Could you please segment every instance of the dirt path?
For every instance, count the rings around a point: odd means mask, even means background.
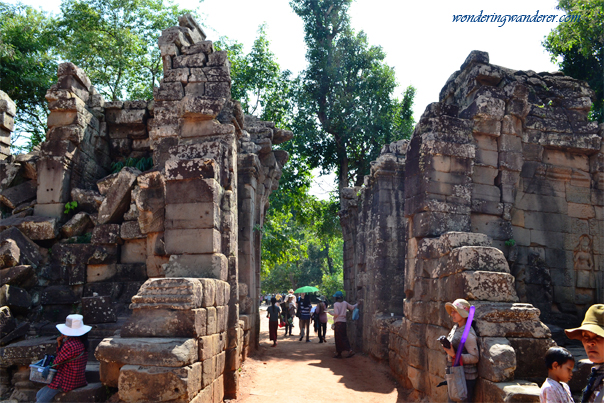
[[[313,403],[317,402],[342,403],[392,403],[404,401],[389,373],[389,369],[386,365],[377,363],[368,357],[359,353],[348,359],[334,359],[335,344],[332,331],[328,328],[327,343],[319,344],[317,336],[311,327],[311,342],[299,341],[299,329],[296,324],[293,336],[284,337],[284,329],[278,329],[278,345],[273,348],[268,335],[268,320],[262,310],[261,315],[260,349],[245,361],[242,371],[240,386],[241,394],[238,399],[230,402],[245,403],[262,403],[283,401],[289,403]]]

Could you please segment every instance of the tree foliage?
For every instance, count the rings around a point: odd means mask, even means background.
[[[231,90],[232,98],[240,101],[244,113],[257,116],[262,120],[273,121],[279,127],[286,128],[290,127],[290,118],[293,105],[292,93],[294,84],[289,70],[281,70],[274,54],[270,49],[270,43],[266,34],[266,23],[258,27],[258,34],[249,53],[245,54],[241,43],[224,37],[214,45],[219,49],[227,51],[231,65],[231,74],[232,86]]]
[[[154,86],[158,85],[163,72],[163,66],[157,42],[162,30],[178,24],[178,16],[191,11],[180,8],[172,3],[161,0],[63,0],[61,8],[63,14],[59,23],[60,33],[63,39],[60,49],[62,56],[85,70],[97,90],[110,100],[117,100],[127,97],[131,99],[152,99]]]
[[[280,209],[273,207],[269,212],[265,221],[262,245],[262,289],[266,292],[277,292],[289,288],[295,288],[306,285],[310,285],[322,287],[324,279],[334,282],[342,278],[343,262],[343,242],[337,216],[338,204],[333,200],[320,200],[304,192],[296,202],[288,206],[284,205]]]
[[[57,39],[55,34],[56,24],[55,19],[31,7],[20,4],[13,5],[0,2],[0,70],[0,89],[8,94],[16,104],[17,110],[15,136],[12,143],[18,142],[19,137],[28,137],[23,148],[29,150],[42,141],[45,137],[48,110],[45,98],[46,91],[56,79],[57,63],[57,56],[55,45]]]
[[[575,15],[581,18],[562,22],[548,35],[543,44],[552,55],[552,61],[557,62],[559,56],[563,59],[558,64],[564,73],[578,79],[587,81],[596,94],[596,98],[592,108],[592,118],[604,123],[604,0],[559,0],[557,8],[563,10],[569,15]]]
[[[362,185],[363,177],[369,172],[370,164],[378,155],[383,145],[410,135],[412,125],[411,108],[415,89],[409,88],[401,102],[392,96],[397,85],[394,70],[384,62],[385,54],[380,46],[370,46],[364,32],[355,32],[350,26],[347,12],[352,0],[292,0],[290,4],[295,12],[302,18],[304,25],[308,67],[303,73],[297,95],[297,111],[293,125],[296,132],[304,134],[298,138],[300,151],[308,160],[311,167],[320,167],[324,172],[337,171],[340,191],[351,183],[356,186]]]

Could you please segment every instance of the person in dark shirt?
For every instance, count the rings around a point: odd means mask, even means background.
[[[306,342],[310,342],[309,338],[310,336],[310,330],[309,332],[311,313],[310,313],[312,306],[309,294],[306,294],[299,304],[300,316],[299,322],[300,326],[300,337],[299,341],[303,341],[302,340],[306,334]]]
[[[273,340],[273,347],[277,345],[277,335],[278,323],[280,315],[281,310],[276,304],[277,301],[275,297],[271,297],[271,306],[267,308],[267,316],[269,319],[269,337],[272,342]]]
[[[565,330],[566,335],[571,339],[581,340],[588,358],[594,364],[586,386],[582,392],[581,403],[600,403],[604,401],[604,304],[595,304],[588,309],[585,315],[583,322],[579,328]]]

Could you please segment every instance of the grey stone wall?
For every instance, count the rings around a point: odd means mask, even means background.
[[[560,328],[577,325],[590,304],[603,302],[602,273],[603,177],[602,127],[587,119],[593,93],[585,83],[557,73],[540,73],[517,71],[489,64],[488,53],[474,51],[444,85],[439,102],[427,106],[404,153],[395,143],[385,147],[361,189],[345,189],[341,214],[345,240],[345,286],[347,293],[365,301],[361,320],[349,326],[357,345],[378,358],[385,358],[384,345],[388,345],[390,366],[405,385],[434,400],[444,400],[443,390],[434,388],[442,376],[444,354],[433,339],[452,326],[444,310],[444,302],[464,297],[477,305],[477,325],[483,354],[515,354],[516,362],[506,368],[482,367],[479,395],[488,400],[503,400],[515,393],[535,395],[534,387],[525,385],[515,392],[503,384],[521,379],[538,379],[545,376],[535,365],[537,356],[551,343],[550,328],[560,336]],[[512,311],[525,313],[512,320],[522,323],[525,332],[507,331],[509,318],[486,314],[499,302],[509,303]],[[482,242],[451,246],[450,232],[484,237]],[[379,171],[386,161],[401,174],[393,184],[381,182]],[[490,257],[474,268],[469,258],[457,263],[462,251],[480,256],[488,248]],[[404,312],[385,305],[389,299],[382,294],[390,294],[393,303],[403,295]],[[438,255],[423,256],[427,244],[438,245]],[[400,231],[396,236],[381,230],[384,221]],[[387,286],[399,283],[405,284],[398,293]],[[396,277],[395,270],[404,261],[403,272]],[[490,264],[496,256],[501,270]],[[391,255],[398,256],[398,264],[388,260]],[[391,279],[378,289],[382,277]],[[454,273],[439,272],[456,267]],[[388,318],[386,308],[396,316]]]
[[[344,278],[347,301],[363,300],[362,314],[358,322],[350,322],[351,341],[356,347],[369,352],[376,358],[387,359],[388,355],[387,343],[389,331],[389,323],[395,320],[392,315],[399,316],[403,314],[404,287],[403,285],[406,253],[407,225],[404,214],[404,189],[405,161],[408,144],[405,140],[384,146],[379,157],[371,166],[371,175],[366,177],[364,187],[344,189],[341,202],[342,210],[341,214],[344,242]]]

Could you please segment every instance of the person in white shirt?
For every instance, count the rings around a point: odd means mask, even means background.
[[[541,388],[540,393],[540,403],[574,403],[568,383],[572,377],[572,373],[575,363],[574,358],[570,352],[566,349],[561,347],[551,347],[545,355],[545,361],[548,371],[548,376]]]

